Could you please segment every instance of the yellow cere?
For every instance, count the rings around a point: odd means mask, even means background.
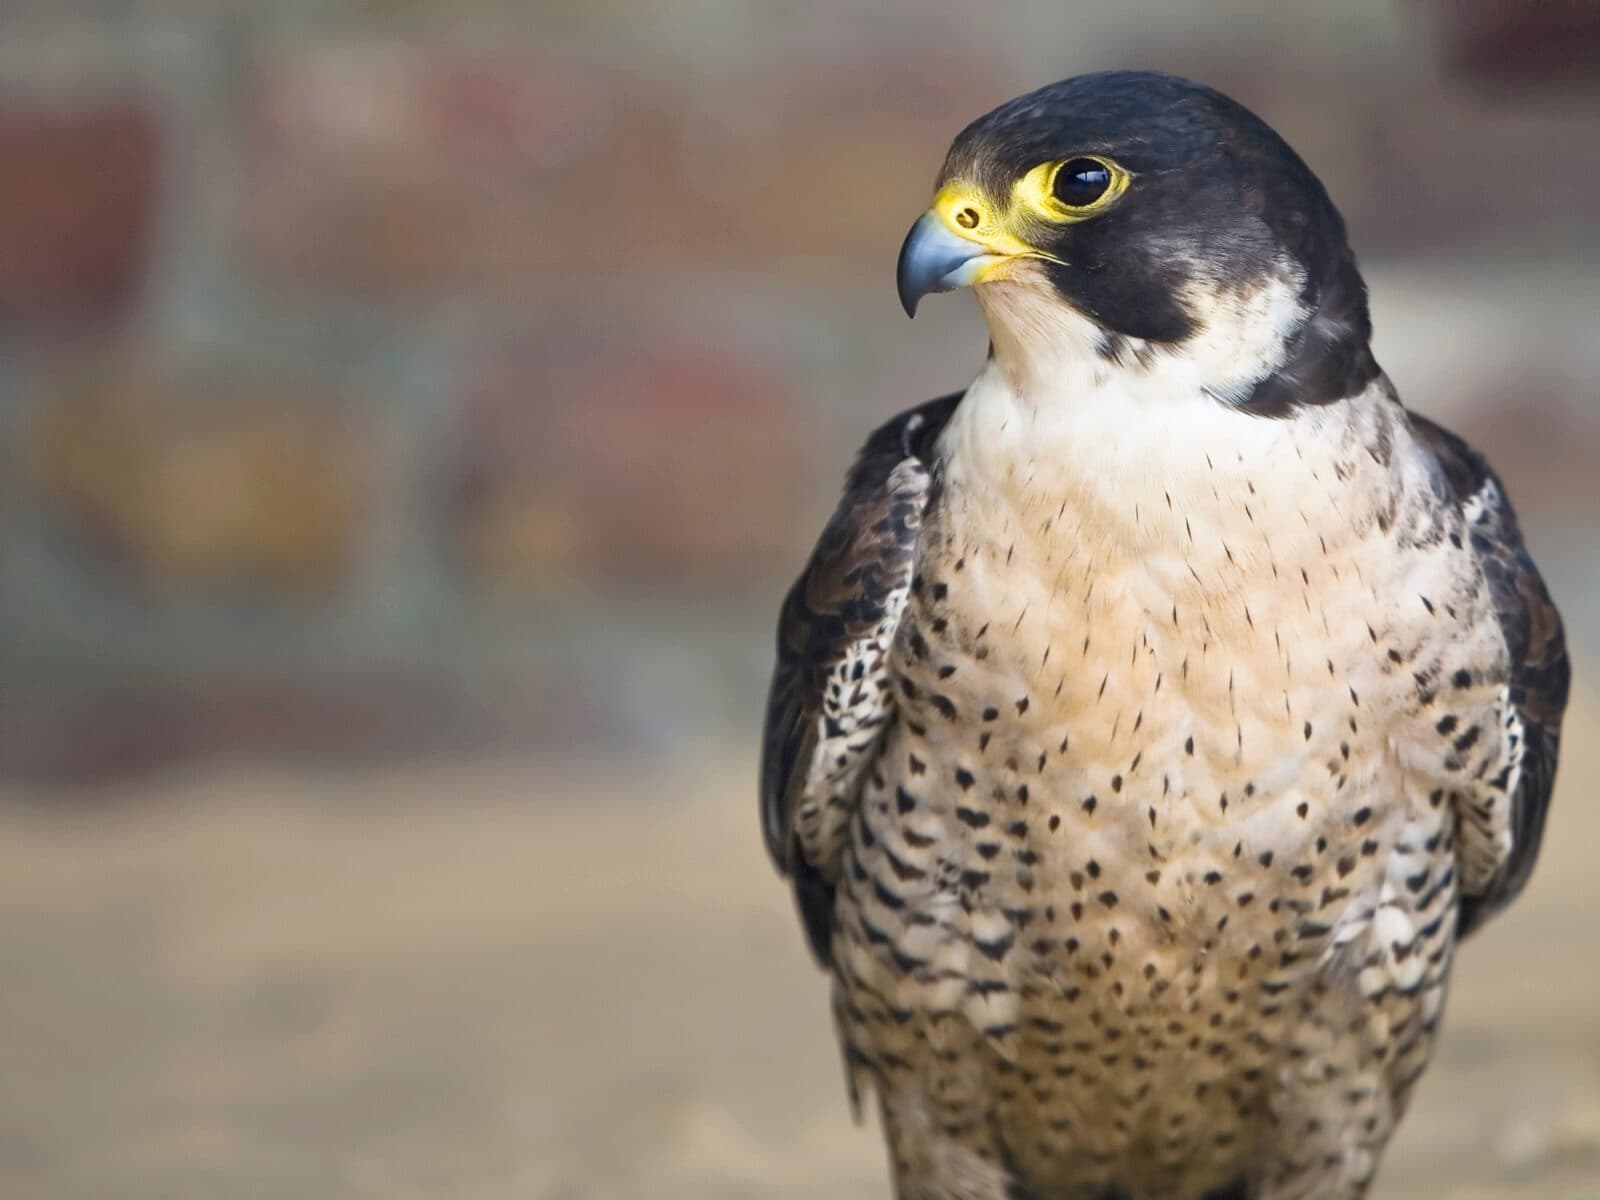
[[[977,186],[955,181],[942,187],[935,197],[931,208],[957,236],[980,245],[993,254],[1010,257],[1035,254],[1034,248],[1016,236],[1019,223],[1015,219],[1014,205],[1002,212]]]
[[[1003,277],[1007,259],[1026,258],[1055,259],[1028,241],[1030,231],[1045,225],[1058,225],[1091,219],[1110,208],[1128,188],[1129,172],[1110,160],[1096,156],[1080,155],[1041,164],[1016,181],[1003,208],[978,186],[960,180],[946,184],[937,192],[931,208],[955,235],[982,246],[999,260],[984,269],[979,280]],[[1105,166],[1111,179],[1106,191],[1090,205],[1068,206],[1053,196],[1054,177],[1066,162],[1089,157]]]

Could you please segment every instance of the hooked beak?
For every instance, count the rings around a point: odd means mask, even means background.
[[[979,282],[992,267],[1005,261],[1008,255],[994,253],[989,247],[961,236],[951,229],[938,211],[929,210],[913,225],[901,248],[897,269],[897,285],[900,301],[907,315],[913,317],[922,297],[930,293],[949,291]]]

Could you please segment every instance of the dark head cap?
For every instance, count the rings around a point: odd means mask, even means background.
[[[1288,283],[1296,289],[1304,319],[1285,334],[1279,384],[1265,378],[1238,401],[1271,410],[1286,402],[1322,402],[1355,393],[1377,373],[1370,354],[1366,293],[1339,214],[1317,177],[1283,139],[1253,113],[1209,87],[1156,72],[1116,71],[1074,77],[1012,100],[972,123],[954,140],[922,238],[936,242],[941,272],[923,291],[1013,277],[1013,265],[1027,261],[1069,305],[1114,336],[1176,347],[1200,331],[1218,303],[1242,302],[1265,286]],[[903,299],[920,286],[903,251],[901,281]],[[960,240],[972,265],[952,268]]]

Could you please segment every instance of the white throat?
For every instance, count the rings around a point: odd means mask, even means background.
[[[1211,313],[1202,333],[1173,349],[1128,341],[1115,358],[1100,351],[1101,328],[1029,284],[986,284],[978,293],[994,342],[993,354],[948,425],[941,444],[951,499],[975,521],[1044,530],[1046,538],[1069,536],[1098,555],[1123,557],[1178,552],[1187,560],[1234,557],[1240,566],[1257,555],[1255,540],[1240,546],[1223,545],[1224,529],[1266,532],[1267,522],[1305,527],[1300,514],[1308,504],[1337,501],[1339,491],[1322,482],[1344,472],[1357,424],[1368,424],[1381,397],[1375,385],[1373,394],[1276,418],[1257,416],[1228,402],[1228,390],[1260,378],[1279,364],[1286,330],[1303,317],[1294,289],[1287,280]]]
[[[1241,400],[1252,387],[1283,364],[1288,340],[1310,315],[1300,299],[1302,275],[1288,266],[1250,291],[1234,291],[1211,285],[1195,285],[1179,299],[1197,323],[1197,332],[1180,344],[1167,346],[1111,333],[1059,300],[1042,278],[1030,274],[977,287],[976,295],[994,345],[994,359],[1019,393],[1070,386],[1075,392],[1113,386],[1129,391],[1129,385],[1113,379],[1120,369],[1139,379],[1139,387],[1166,401],[1197,394],[1226,402]]]

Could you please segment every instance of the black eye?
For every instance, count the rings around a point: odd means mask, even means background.
[[[1054,178],[1052,188],[1055,199],[1069,207],[1085,207],[1093,203],[1105,194],[1111,183],[1111,173],[1105,163],[1084,156],[1065,161],[1058,170]]]

